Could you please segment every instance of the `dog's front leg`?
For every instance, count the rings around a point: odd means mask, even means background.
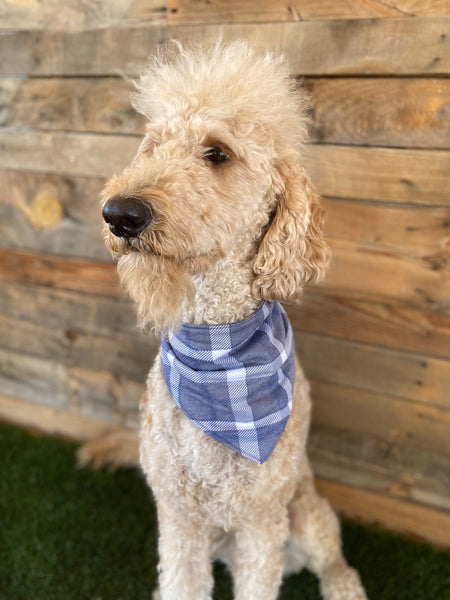
[[[159,547],[159,590],[161,600],[212,600],[213,580],[211,562],[211,536],[208,526],[199,519],[193,519],[178,507],[172,507],[166,504],[162,505],[158,501]]]
[[[232,564],[232,570],[234,582],[235,600],[276,600],[283,573],[283,548],[288,536],[288,520],[287,515],[271,520],[256,522],[251,526],[236,532],[236,538]]]

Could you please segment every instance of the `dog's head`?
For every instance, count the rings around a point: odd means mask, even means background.
[[[328,249],[322,237],[322,214],[319,199],[301,165],[301,149],[306,135],[305,98],[291,80],[285,60],[269,52],[260,55],[244,42],[220,44],[206,50],[198,48],[185,50],[179,46],[173,51],[153,60],[148,69],[136,84],[134,107],[148,118],[146,133],[136,157],[123,173],[108,182],[103,192],[104,239],[108,248],[119,260],[119,273],[128,290],[138,303],[142,322],[151,322],[157,327],[174,325],[182,302],[190,295],[191,277],[211,270],[217,262],[230,256],[239,247],[245,248],[245,257],[253,266],[252,293],[256,298],[290,300],[297,298],[306,283],[318,281],[322,277],[328,258]]]

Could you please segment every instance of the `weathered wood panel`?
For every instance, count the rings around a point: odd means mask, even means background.
[[[18,0],[1,0],[0,5],[0,25],[3,30],[78,30],[87,30],[121,26],[125,23],[129,26],[146,27],[152,24],[163,24],[167,22],[166,16],[167,4],[166,0],[109,0],[105,2],[93,2],[89,0],[45,0],[45,2],[33,2]]]
[[[136,383],[114,373],[97,371],[77,366],[66,366],[54,360],[50,361],[45,358],[27,355],[0,348],[0,388],[4,396],[73,413],[77,415],[94,418],[109,423],[120,425],[136,425],[140,398],[145,387],[145,383]]]
[[[37,254],[23,250],[15,250],[0,248],[0,278],[6,281],[27,282],[97,295],[115,298],[123,293],[119,284],[115,265],[61,256]]]
[[[0,96],[2,107],[0,114],[0,125],[11,127],[85,132],[143,134],[144,130],[144,118],[136,113],[130,104],[130,94],[133,89],[133,85],[121,78],[115,77],[93,78],[73,78],[69,77],[49,78],[38,77],[29,79],[11,79],[5,78],[0,80]]]
[[[425,18],[375,19],[348,21],[315,21],[305,22],[223,25],[206,27],[202,25],[137,28],[115,28],[69,33],[56,31],[30,32],[18,31],[0,37],[0,55],[9,57],[0,63],[0,75],[116,75],[121,72],[134,75],[139,74],[149,55],[155,52],[158,45],[169,39],[215,41],[221,36],[226,40],[243,38],[260,47],[271,47],[285,52],[289,58],[293,74],[314,75],[376,74],[383,75],[446,74],[450,68],[449,37],[448,39],[449,17],[423,17]]]
[[[336,145],[325,146],[310,144],[307,148],[305,162],[312,178],[321,194],[334,197],[384,201],[399,203],[414,203],[432,205],[441,204],[446,205],[449,201],[450,179],[450,153],[442,150],[411,150],[403,149],[351,147]]]
[[[371,0],[306,0],[293,0],[288,3],[282,0],[168,0],[168,22],[175,24],[220,23],[286,21],[303,21],[319,19],[354,19],[438,15],[450,14],[450,9],[447,0],[395,0],[388,3]]]
[[[349,78],[341,77],[329,79],[310,79],[306,81],[306,87],[312,95],[313,111],[312,140],[322,143],[395,147],[433,148],[450,148],[450,83],[449,79],[425,78],[406,79],[400,78]]]
[[[320,285],[321,292],[341,297],[380,302],[386,302],[424,309],[430,311],[450,313],[450,285],[448,251],[441,255],[419,259],[347,240],[329,239],[333,255],[331,265],[324,283]]]
[[[338,19],[395,18],[418,16],[449,15],[450,11],[446,0],[395,0],[388,4],[372,0],[327,0],[319,2],[315,0],[295,0],[287,3],[282,0],[111,0],[106,3],[84,2],[77,0],[53,0],[42,3],[13,0],[4,0],[0,5],[0,22],[2,30],[86,30],[121,26],[138,27],[147,27],[153,24],[204,24],[219,23],[297,21]]]
[[[296,347],[308,378],[332,384],[348,386],[388,396],[417,401],[422,403],[445,408],[450,408],[450,365],[449,361],[417,354],[400,352],[395,350],[366,345],[302,332],[295,332]]]
[[[312,96],[314,109],[311,141],[355,145],[378,145],[390,147],[450,148],[450,83],[448,79],[396,78],[321,78],[306,80],[305,86]],[[0,115],[0,125],[11,127],[36,129],[109,133],[144,134],[144,118],[133,111],[130,103],[131,83],[119,78],[63,78],[0,79],[0,97],[2,104]]]
[[[42,285],[22,283],[13,283],[3,280],[0,289],[0,314],[7,316],[14,320],[19,320],[39,324],[50,329],[64,329],[68,338],[74,338],[80,333],[96,336],[120,336],[125,337],[144,336],[136,326],[136,309],[134,303],[124,295],[113,298],[80,292],[76,292]]]
[[[100,233],[102,224],[99,197],[104,180],[84,177],[72,178],[41,173],[31,173],[0,171],[0,187],[3,191],[0,195],[0,237],[2,246],[32,250],[40,252],[77,256],[99,260],[109,260],[109,256],[102,241]]]
[[[400,446],[404,444],[412,444],[421,448],[425,452],[429,449],[435,452],[446,454],[450,461],[450,407],[435,407],[421,402],[401,400],[391,396],[372,393],[351,387],[312,381],[313,405],[313,421],[315,425],[351,431],[363,436],[367,435],[375,437],[389,446]]]
[[[450,247],[450,206],[426,206],[401,204],[393,205],[326,198],[323,201],[326,213],[326,235],[335,238],[351,240],[373,246],[379,249],[384,249],[426,259],[430,258],[448,260]]]
[[[68,328],[63,321],[58,328],[47,328],[40,323],[22,319],[14,319],[8,315],[4,316],[0,315],[0,329],[1,347],[17,353],[23,352],[26,348],[26,355],[32,357],[39,357],[51,361],[56,358],[61,365],[108,372],[118,377],[125,377],[130,380],[138,382],[145,382],[146,376],[153,362],[160,342],[153,337],[138,333],[126,336],[115,334],[112,326],[109,335],[91,335],[83,332],[76,328]]]
[[[412,503],[344,485],[317,477],[316,483],[319,493],[328,499],[337,512],[351,518],[356,518],[374,522],[385,527],[404,533],[427,540],[432,543],[447,548],[449,547],[450,516],[448,511],[442,511]]]
[[[370,490],[390,496],[423,503],[448,510],[450,506],[448,494],[449,477],[448,464],[449,456],[409,444],[399,446],[368,435],[360,435],[347,431],[321,426],[312,428],[309,444],[309,453],[312,460],[314,471],[318,476],[336,480],[342,480],[355,487]]]
[[[421,150],[355,147],[347,146],[310,144],[306,149],[305,164],[320,193],[327,196],[404,203],[410,203],[431,205],[448,204],[450,195],[450,152],[443,150]],[[71,133],[3,130],[0,134],[0,161],[4,169],[32,171],[75,176],[105,177],[121,171],[135,155],[140,141],[138,137],[88,134],[80,135]]]
[[[432,312],[404,306],[363,301],[321,294],[316,291],[306,292],[299,307],[289,306],[288,311],[294,328],[311,333],[315,333],[402,350],[450,359],[450,315]]]

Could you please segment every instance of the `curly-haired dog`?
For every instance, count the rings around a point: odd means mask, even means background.
[[[305,136],[304,98],[294,89],[285,60],[269,52],[260,55],[241,41],[227,45],[220,43],[206,50],[178,48],[154,60],[138,82],[133,106],[150,120],[137,155],[123,173],[109,180],[103,192],[104,239],[109,250],[118,260],[119,276],[138,306],[140,324],[162,332],[162,349],[148,377],[148,388],[141,405],[142,421],[140,444],[141,463],[156,500],[160,535],[160,597],[164,600],[207,600],[212,598],[211,558],[220,557],[231,565],[236,600],[275,600],[283,573],[307,567],[319,576],[322,595],[328,600],[360,600],[366,597],[356,573],[347,565],[341,553],[338,521],[327,503],[317,495],[305,450],[310,416],[309,388],[292,350],[292,331],[279,301],[297,300],[304,285],[321,280],[330,254],[322,236],[320,200],[301,164],[301,149]]]

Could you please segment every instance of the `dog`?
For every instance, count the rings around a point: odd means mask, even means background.
[[[306,451],[311,406],[308,384],[292,348],[292,330],[280,302],[298,301],[304,286],[322,280],[331,255],[322,232],[323,211],[319,197],[301,163],[308,125],[306,95],[292,81],[286,59],[271,51],[259,52],[243,41],[208,46],[173,44],[155,56],[136,84],[133,107],[147,118],[146,132],[135,158],[122,174],[110,178],[102,193],[104,243],[117,262],[120,279],[137,305],[140,326],[161,333],[161,350],[150,372],[141,406],[140,463],[155,497],[159,527],[159,588],[153,596],[165,600],[212,600],[212,559],[221,559],[231,567],[235,600],[275,600],[283,575],[306,567],[318,576],[324,600],[364,600],[366,596],[357,573],[348,566],[342,554],[338,520],[327,502],[317,495]]]

